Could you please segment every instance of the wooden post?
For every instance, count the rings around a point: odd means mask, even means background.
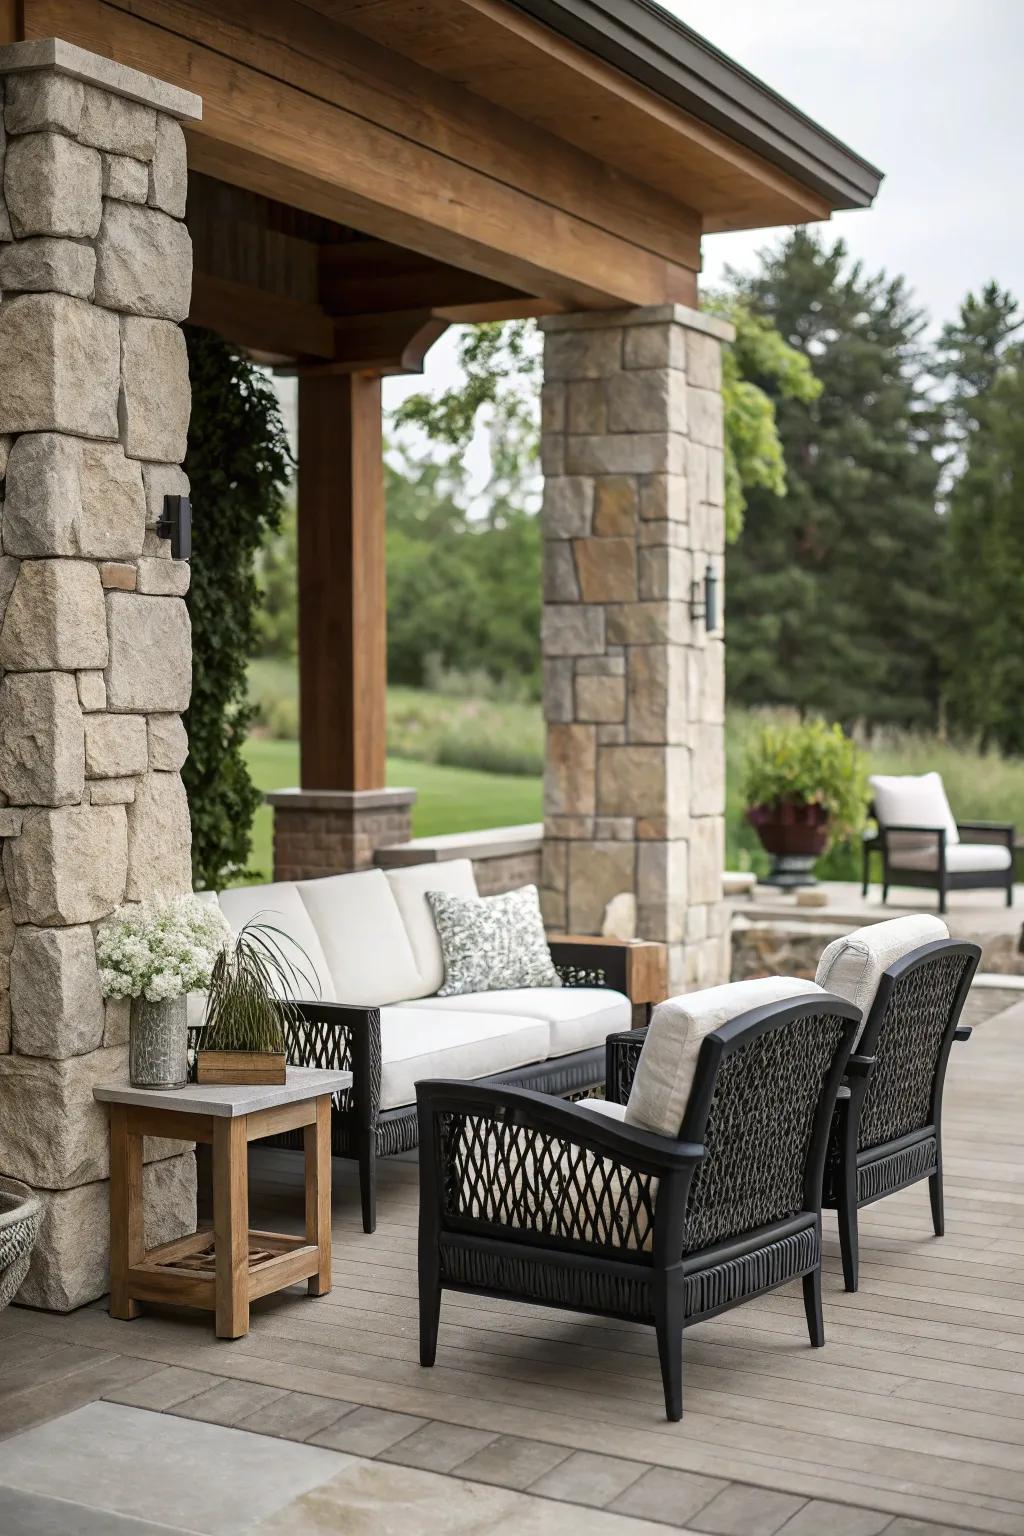
[[[305,790],[366,790],[384,787],[386,747],[386,616],[385,527],[381,418],[381,382],[378,376],[306,372],[299,376],[298,540],[301,786]]]
[[[235,1338],[245,1335],[249,1325],[248,1214],[248,1150],[246,1116],[213,1117],[213,1202],[215,1257],[215,1331],[218,1338]]]
[[[307,1243],[316,1245],[319,1253],[318,1274],[309,1278],[307,1284],[308,1294],[318,1296],[327,1294],[331,1289],[332,1232],[331,1227],[331,1097],[324,1094],[316,1100],[316,1121],[304,1128],[305,1182],[305,1233]]]
[[[110,1108],[110,1316],[129,1321],[140,1313],[139,1303],[128,1296],[127,1273],[142,1260],[145,1249],[143,1186],[143,1138],[128,1131],[127,1110],[123,1105],[112,1104]]]

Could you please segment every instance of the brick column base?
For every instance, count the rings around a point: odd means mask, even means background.
[[[308,791],[293,789],[272,792],[265,797],[274,810],[274,880],[300,880],[372,868],[377,848],[410,840],[412,808],[417,792],[405,787],[363,791]]]

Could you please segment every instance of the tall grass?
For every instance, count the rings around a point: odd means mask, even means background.
[[[438,678],[442,691],[393,688],[388,691],[388,754],[411,761],[537,779],[543,772],[544,731],[539,704],[512,699],[468,694],[465,679]],[[1009,820],[1024,828],[1024,760],[1013,760],[942,741],[938,737],[891,732],[864,743],[871,772],[905,774],[937,770],[942,774],[953,811],[962,820]],[[760,716],[757,712],[734,708],[728,711],[726,738],[727,768],[727,867],[766,873],[769,863],[755,831],[746,821],[739,790],[742,760],[749,737]],[[283,741],[295,740],[298,724],[296,675],[293,665],[260,660],[250,664],[250,694],[257,707],[258,734]],[[860,848],[855,844],[834,846],[817,867],[820,876],[833,879],[857,879],[860,873]]]

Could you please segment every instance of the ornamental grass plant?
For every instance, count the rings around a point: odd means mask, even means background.
[[[248,920],[231,943],[220,951],[212,968],[201,1050],[279,1055],[285,1052],[285,1027],[299,1022],[295,999],[319,997],[319,984],[306,954],[296,942],[273,924],[260,920],[266,915],[261,913]]]

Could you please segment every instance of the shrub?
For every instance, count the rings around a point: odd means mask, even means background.
[[[818,804],[828,812],[830,841],[848,839],[864,825],[868,796],[864,755],[838,724],[829,725],[818,719],[802,722],[768,722],[761,725],[748,744],[742,771],[741,794],[745,807]]]
[[[191,750],[183,771],[191,812],[193,880],[199,888],[218,888],[248,861],[252,819],[261,798],[251,781],[241,753],[253,713],[247,701],[246,660],[254,648],[254,613],[259,595],[253,571],[254,556],[268,532],[278,529],[291,460],[276,396],[269,378],[215,334],[186,326],[193,405],[185,470],[190,476],[194,507],[192,580],[188,600],[193,636],[193,692],[186,720]]]

